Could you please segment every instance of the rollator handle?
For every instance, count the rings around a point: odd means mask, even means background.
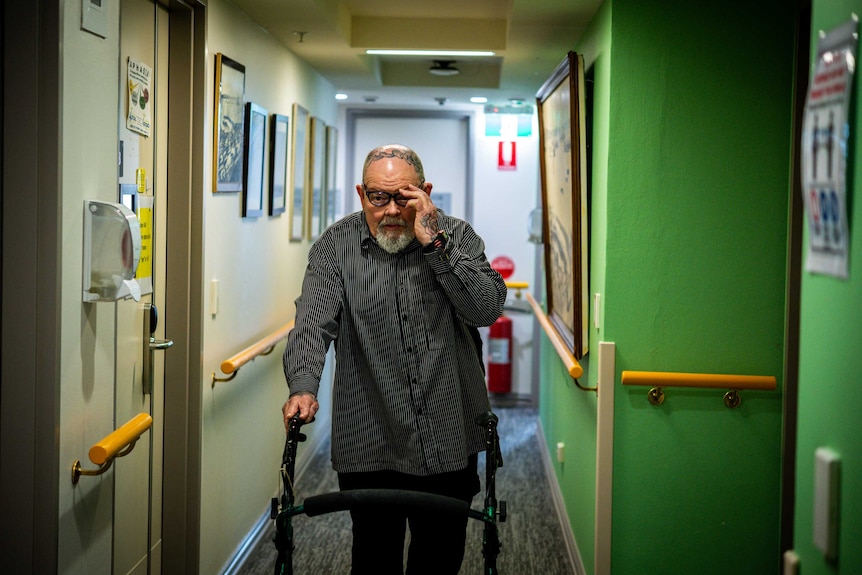
[[[475,420],[476,423],[481,426],[485,426],[489,423],[493,422],[495,426],[498,422],[498,418],[492,411],[488,411],[479,415]]]

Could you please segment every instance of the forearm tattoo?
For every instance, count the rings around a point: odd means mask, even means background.
[[[420,218],[420,222],[429,237],[434,238],[432,237],[436,236],[439,230],[438,225],[438,220],[436,212],[434,213],[424,215]]]

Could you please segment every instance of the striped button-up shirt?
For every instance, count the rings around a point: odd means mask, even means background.
[[[317,393],[328,346],[334,341],[336,359],[333,391],[331,452],[333,468],[338,472],[392,470],[419,476],[459,470],[466,465],[468,456],[484,449],[483,430],[474,420],[489,409],[477,326],[489,326],[500,316],[507,291],[502,277],[490,267],[484,253],[484,243],[469,224],[438,211],[438,224],[450,236],[445,251],[426,253],[415,239],[401,252],[393,255],[380,248],[370,232],[363,212],[355,212],[329,227],[312,246],[300,297],[296,301],[296,320],[284,353],[284,371],[291,394],[303,391]]]

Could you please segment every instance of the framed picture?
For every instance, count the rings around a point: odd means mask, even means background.
[[[310,160],[311,188],[311,195],[310,236],[312,240],[317,238],[325,226],[325,219],[324,215],[325,207],[325,167],[326,145],[326,125],[320,118],[311,117],[311,156]]]
[[[249,102],[246,106],[245,117],[245,133],[243,149],[243,186],[242,217],[259,217],[263,215],[263,195],[265,164],[265,154],[267,111],[254,103]]]
[[[336,128],[332,126],[327,126],[326,135],[326,178],[324,207],[324,220],[323,225],[324,229],[335,222],[336,207],[340,199],[339,197],[336,179],[337,139],[338,133]]]
[[[540,164],[543,210],[543,234],[548,318],[570,348],[574,358],[579,359],[588,352],[589,337],[588,328],[589,311],[588,300],[589,242],[587,188],[585,94],[583,56],[570,51],[552,75],[543,85],[537,94],[540,140]]]
[[[272,114],[271,118],[270,139],[270,169],[269,192],[269,216],[276,216],[282,214],[286,208],[286,195],[288,182],[289,148],[289,117],[284,115]]]
[[[245,69],[243,65],[218,52],[215,64],[215,82],[213,164],[213,192],[238,192],[242,190],[243,182],[244,109],[243,108]]]
[[[290,209],[290,240],[297,241],[301,240],[305,237],[305,202],[309,178],[307,173],[308,165],[309,114],[306,109],[295,103],[293,107],[292,159],[291,164],[292,179]]]

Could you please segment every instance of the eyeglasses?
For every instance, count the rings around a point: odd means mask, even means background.
[[[388,205],[393,199],[397,205],[405,208],[410,199],[409,198],[398,193],[394,194],[380,191],[366,191],[366,196],[371,204],[377,207],[383,207]]]
[[[397,205],[401,207],[406,207],[410,199],[409,197],[404,196],[399,193],[391,193],[380,191],[369,191],[366,189],[365,194],[371,204],[377,207],[383,207],[388,205],[393,199]],[[418,185],[417,187],[421,188],[424,182]]]

